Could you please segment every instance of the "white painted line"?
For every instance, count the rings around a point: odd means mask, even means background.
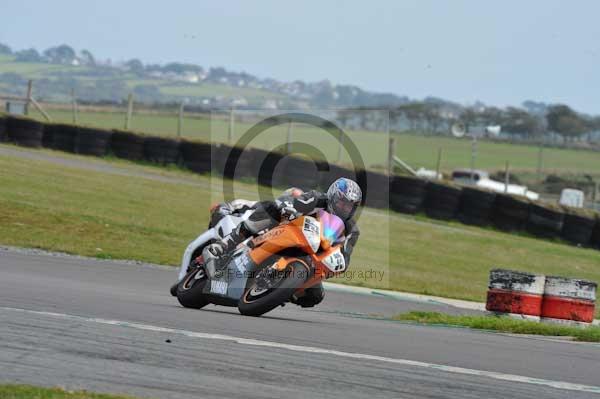
[[[523,383],[544,386],[557,389],[573,391],[596,393],[600,394],[600,386],[594,386],[542,379],[496,372],[472,369],[401,359],[372,355],[340,351],[307,346],[301,346],[261,340],[243,338],[220,334],[202,333],[123,321],[94,318],[58,313],[5,307],[0,307],[1,311],[15,312],[66,319],[76,321],[118,326],[148,331],[181,335],[193,338],[212,340],[230,341],[242,345],[259,346],[287,350],[297,352],[321,354],[361,360],[367,360],[428,369],[457,374],[470,375],[516,383]]]

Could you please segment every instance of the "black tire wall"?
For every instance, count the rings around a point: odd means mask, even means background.
[[[174,164],[178,163],[180,156],[180,141],[176,139],[163,137],[147,137],[144,141],[144,159],[150,162],[158,163],[163,165],[170,164]]]
[[[44,129],[44,125],[42,123],[35,120],[21,117],[9,116],[6,120],[6,130],[8,141],[16,144],[22,146],[36,148],[42,147],[42,142]]]
[[[471,187],[464,187],[462,191],[462,196],[460,202],[458,213],[458,218],[462,223],[477,226],[488,226],[491,222],[492,212],[496,195],[496,193]]]
[[[427,183],[425,180],[413,177],[401,176],[394,176],[391,178],[390,185],[389,200],[391,209],[402,213],[413,214],[420,212],[422,209],[426,193],[425,188]]]
[[[75,142],[75,152],[82,155],[105,156],[108,152],[110,148],[110,143],[112,132],[110,131],[93,128],[80,127]]]
[[[426,215],[435,219],[448,220],[454,219],[459,208],[461,196],[461,188],[453,185],[444,183],[431,181],[426,184],[426,195],[424,205]]]
[[[506,194],[497,194],[492,212],[492,220],[495,227],[505,231],[519,231],[524,229],[529,217],[529,200],[520,198]]]
[[[142,160],[144,156],[144,136],[136,134],[131,132],[118,130],[114,130],[113,133],[111,143],[111,150],[117,157],[132,160]]]
[[[565,212],[561,236],[564,239],[576,245],[584,246],[590,244],[596,223],[596,220],[593,215],[578,214],[566,211],[568,212]]]
[[[180,145],[180,148],[182,160],[185,167],[197,173],[203,174],[211,172],[212,166],[212,147],[210,144],[206,143],[183,140]]]
[[[6,130],[6,119],[4,116],[0,115],[0,142],[4,142],[8,141],[8,138]]]

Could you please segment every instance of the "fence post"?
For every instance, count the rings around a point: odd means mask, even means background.
[[[438,150],[438,154],[436,166],[436,180],[439,178],[441,165],[442,153],[442,149],[441,146]]]
[[[507,193],[508,191],[508,186],[510,182],[509,167],[509,161],[506,161],[505,168],[505,187],[504,192]]]
[[[78,122],[78,118],[77,101],[75,95],[75,91],[72,87],[71,91],[72,107],[72,122],[75,124],[79,123]]]
[[[537,168],[537,175],[538,181],[541,181],[542,179],[543,163],[543,147],[544,146],[540,145],[538,153]]]
[[[390,136],[389,141],[388,152],[387,167],[388,175],[392,176],[393,172],[394,160],[396,143],[396,139]]]
[[[234,109],[232,106],[230,109],[229,122],[228,138],[228,142],[230,145],[233,141],[234,137]]]
[[[477,138],[473,133],[472,137],[471,150],[471,166],[470,164],[471,174],[470,179],[472,184],[474,182],[475,168],[476,159],[477,155]]]
[[[338,147],[337,160],[336,162],[338,165],[341,164],[342,152],[344,145],[344,134],[340,129],[340,136],[338,140]]]
[[[26,100],[24,108],[24,113],[25,115],[29,115],[29,106],[31,101],[32,95],[32,91],[33,81],[29,79],[27,89]]]
[[[181,137],[183,124],[184,104],[185,103],[181,103],[179,109],[178,117],[177,136],[179,138]]]
[[[290,120],[287,131],[287,152],[288,154],[292,152],[291,143],[292,143],[293,131],[293,122]]]
[[[133,95],[131,92],[128,97],[128,107],[126,117],[125,126],[125,130],[129,130],[131,122],[132,115],[133,109]]]

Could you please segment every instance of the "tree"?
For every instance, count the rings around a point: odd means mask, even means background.
[[[582,135],[586,130],[586,123],[576,112],[566,105],[558,104],[560,105],[554,105],[549,107],[546,117],[549,129],[557,133],[562,136],[565,143],[569,138],[573,139]]]
[[[486,107],[479,115],[479,119],[486,125],[490,126],[491,125],[502,125],[504,121],[504,112],[502,109],[495,107]]]
[[[11,55],[12,53],[12,51],[10,47],[9,46],[2,43],[0,43],[0,54],[4,54]]]
[[[427,123],[427,127],[431,133],[436,134],[444,119],[442,118],[441,111],[442,106],[438,103],[424,103],[422,109],[422,116]]]
[[[95,58],[90,51],[83,49],[80,53],[80,57],[79,57],[83,65],[91,66],[95,66],[96,64]]]
[[[503,117],[500,123],[502,126],[503,131],[509,133],[525,135],[525,136],[532,137],[536,136],[543,131],[542,122],[541,120],[528,112],[522,109],[514,107],[509,107],[503,112]]]
[[[466,131],[469,132],[470,127],[475,124],[476,124],[479,118],[479,114],[478,113],[474,107],[468,107],[463,110],[464,111],[460,114],[459,119],[465,126]]]
[[[139,75],[143,74],[145,70],[144,67],[143,63],[138,59],[132,59],[128,61],[127,61],[125,65],[128,69],[128,70],[137,75]]]
[[[29,48],[31,49],[22,50],[15,53],[15,61],[20,62],[43,62],[43,59],[38,52],[38,51],[33,48]]]
[[[72,64],[75,59],[76,61],[76,54],[74,50],[69,46],[64,44],[59,46],[49,48],[44,51],[44,56],[50,63],[61,64]]]

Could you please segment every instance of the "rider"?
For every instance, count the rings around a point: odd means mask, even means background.
[[[345,178],[339,178],[331,185],[325,194],[314,190],[302,193],[295,192],[286,197],[285,195],[274,201],[267,201],[257,202],[253,206],[256,210],[229,235],[222,240],[206,247],[202,254],[205,261],[213,260],[217,261],[223,254],[232,250],[241,242],[263,230],[275,227],[284,219],[293,219],[302,215],[311,215],[322,209],[339,217],[345,222],[345,240],[342,250],[346,265],[349,265],[351,254],[360,234],[353,217],[362,200],[362,192],[358,184],[352,180]],[[304,307],[311,307],[321,302],[324,296],[324,291],[321,283],[305,290],[305,295],[299,298],[292,298],[292,302]]]
[[[210,210],[210,214],[209,229],[215,226],[223,217],[234,214],[242,214],[248,210],[255,209],[258,202],[242,199],[233,199],[235,200],[215,204]],[[298,197],[304,193],[302,190],[296,187],[291,187],[282,192],[282,194],[276,199],[281,202],[290,201]]]

